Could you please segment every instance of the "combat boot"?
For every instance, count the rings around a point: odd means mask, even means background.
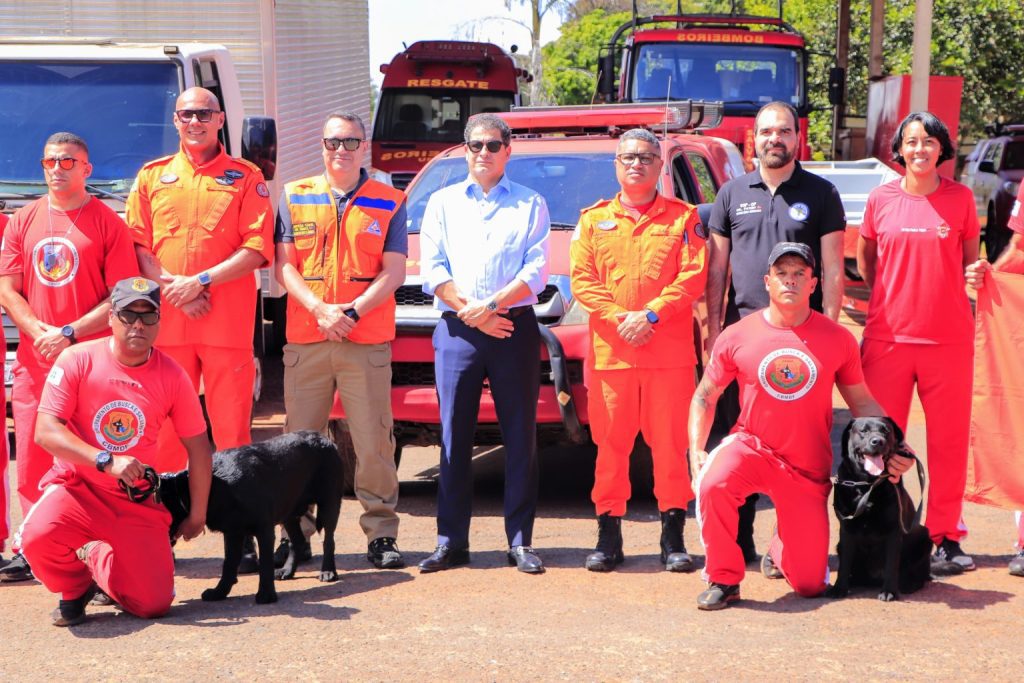
[[[598,572],[608,572],[613,570],[616,566],[624,561],[624,556],[622,548],[623,544],[621,529],[621,517],[615,517],[608,513],[604,513],[598,517],[598,539],[595,551],[586,557],[586,570]]]
[[[692,572],[695,568],[694,562],[685,549],[683,534],[686,516],[686,510],[675,508],[660,513],[661,519],[661,560],[665,565],[666,571],[675,572]]]

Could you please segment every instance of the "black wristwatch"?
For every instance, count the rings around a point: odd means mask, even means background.
[[[61,333],[64,338],[68,340],[70,344],[74,345],[77,341],[75,334],[74,329],[71,325],[64,325],[61,329]]]
[[[360,318],[359,314],[354,307],[344,310],[342,313],[351,319],[355,322],[359,322]]]
[[[487,311],[493,312],[497,311],[498,307],[496,300],[492,299],[487,303],[485,307]]]
[[[112,455],[106,451],[102,451],[97,454],[95,462],[97,470],[100,472],[104,472],[106,467],[109,465],[112,460]]]

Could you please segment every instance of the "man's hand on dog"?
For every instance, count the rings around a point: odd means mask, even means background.
[[[893,483],[898,483],[902,475],[908,471],[914,465],[915,461],[913,454],[908,451],[902,453],[898,451],[889,458],[887,469],[890,475],[888,480]]]
[[[188,517],[179,525],[175,539],[182,538],[189,542],[203,533],[205,529],[205,518],[199,517],[194,513],[190,513]]]
[[[111,462],[107,472],[113,477],[122,481],[127,486],[135,486],[137,481],[144,479],[146,466],[132,456],[123,455],[121,456],[116,455],[111,458]]]

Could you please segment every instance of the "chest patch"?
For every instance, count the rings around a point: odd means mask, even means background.
[[[70,283],[77,273],[80,262],[79,254],[73,242],[63,237],[55,237],[42,240],[33,248],[32,259],[37,280],[46,287],[62,287]]]
[[[946,222],[942,222],[941,224],[936,227],[936,232],[939,238],[943,239],[947,238],[950,232],[950,226]]]
[[[297,223],[293,225],[293,234],[296,238],[305,237],[309,237],[315,234],[316,228],[315,222],[306,222],[302,223]]]
[[[178,176],[172,173],[168,173],[163,175],[159,178],[160,182],[164,184],[172,184],[178,180]]]
[[[225,169],[223,176],[233,179],[240,179],[244,177],[244,173],[238,170],[234,169]]]
[[[375,219],[370,225],[365,228],[365,232],[369,234],[380,236],[382,232],[379,222]]]
[[[218,184],[226,186],[230,186],[234,185],[234,179],[230,177],[225,176],[215,177],[215,180]]]
[[[145,415],[139,407],[130,401],[122,400],[115,400],[104,405],[97,412],[93,421],[93,431],[98,444],[103,448],[113,453],[123,453],[136,445],[144,433],[146,422]]]
[[[776,349],[763,358],[758,367],[757,378],[763,390],[768,394],[781,401],[794,401],[806,395],[816,382],[818,370],[812,359],[805,352],[792,348]]]
[[[762,213],[762,209],[759,203],[755,201],[750,202],[744,202],[739,204],[735,209],[734,213],[737,217],[746,215]]]
[[[808,205],[802,202],[799,202],[794,204],[790,207],[788,212],[790,217],[791,218],[796,221],[806,221],[810,213]]]
[[[604,220],[606,221],[601,221],[596,224],[596,227],[600,230],[606,231],[615,229],[617,226],[617,222],[613,220]]]

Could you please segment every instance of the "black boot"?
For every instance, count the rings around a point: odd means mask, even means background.
[[[598,516],[598,541],[594,552],[587,556],[585,567],[590,571],[603,572],[612,571],[616,566],[624,561],[624,555],[622,550],[621,517],[612,517],[609,512]]]
[[[737,543],[742,551],[745,564],[755,563],[759,559],[753,537],[753,528],[757,502],[760,496],[756,493],[748,497],[738,510],[739,515],[737,537]]]
[[[660,513],[662,530],[660,543],[661,551],[661,560],[665,565],[666,571],[677,572],[692,572],[695,568],[693,561],[686,551],[683,536],[686,514],[684,509],[675,508]]]

